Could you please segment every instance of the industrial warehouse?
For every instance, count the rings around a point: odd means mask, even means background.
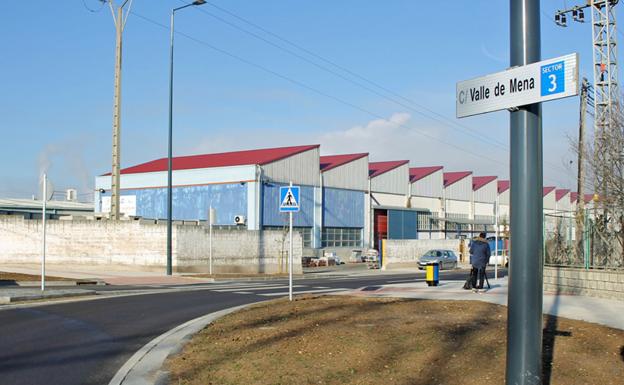
[[[495,176],[475,176],[471,171],[445,172],[443,166],[410,167],[408,160],[370,162],[368,153],[320,156],[320,144],[177,157],[173,158],[173,203],[172,218],[179,223],[190,222],[201,223],[207,220],[210,207],[216,213],[214,224],[222,228],[233,227],[256,231],[281,230],[288,224],[287,215],[279,212],[279,187],[291,184],[301,186],[301,210],[294,215],[294,226],[302,238],[304,254],[318,255],[323,251],[332,251],[345,256],[356,248],[373,248],[381,251],[381,240],[452,240],[465,238],[481,232],[494,235],[497,225],[499,235],[509,232],[510,183]],[[160,220],[167,218],[167,157],[123,169],[121,173],[121,210],[126,217]],[[576,207],[576,193],[547,186],[544,190],[544,213],[564,212],[570,219]],[[111,176],[107,174],[95,178],[95,213],[110,211],[111,191]],[[591,195],[586,195],[584,200],[591,206]]]

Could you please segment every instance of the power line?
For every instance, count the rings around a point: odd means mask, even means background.
[[[278,35],[254,23],[208,1],[207,4],[281,41],[341,71],[393,96],[389,97],[370,87],[309,59],[287,48],[273,42],[253,32],[243,28],[219,16],[209,12],[201,8],[196,8],[196,10],[212,17],[219,21],[247,34],[318,68],[334,75],[346,81],[429,119],[433,120],[445,126],[455,130],[461,129],[463,133],[476,139],[480,142],[488,142],[505,150],[509,150],[506,144],[497,140],[477,135],[472,133],[472,129],[449,118],[385,87],[370,79],[353,71],[302,46]],[[178,0],[183,3],[186,0]],[[403,102],[396,99],[397,98],[403,100]],[[428,111],[426,113],[420,110]]]
[[[476,139],[480,142],[488,142],[501,149],[509,152],[509,147],[504,143],[494,139],[473,134],[472,129],[453,120],[395,92],[385,87],[370,79],[344,67],[329,59],[320,55],[269,30],[211,2],[207,2],[207,4],[224,13],[245,23],[293,47],[338,69],[408,103],[414,105],[410,106],[394,98],[389,97],[363,84],[345,76],[331,69],[317,63],[289,49],[279,45],[255,33],[241,27],[226,20],[221,17],[207,11],[203,8],[196,8],[196,10],[212,17],[217,20],[249,35],[291,55],[311,64],[344,80],[383,98],[452,129],[460,131],[456,127],[462,128],[461,132]],[[566,171],[565,169],[555,164],[545,162],[554,167]],[[413,107],[415,106],[426,111],[436,116],[429,115]],[[186,0],[178,0],[183,4]]]
[[[386,120],[386,117],[376,113],[350,102],[320,90],[298,80],[282,74],[264,66],[222,49],[202,40],[180,31],[175,31],[175,33],[190,40],[195,42],[250,66],[254,67],[303,88],[347,106],[372,116],[378,119]],[[457,145],[442,140],[434,136],[403,124],[396,124],[399,126],[414,132],[420,135],[452,147],[458,150],[472,155],[476,157],[488,160],[498,165],[500,161],[465,149]],[[135,16],[148,22],[161,27],[164,29],[169,29],[169,27],[161,23],[132,11]]]

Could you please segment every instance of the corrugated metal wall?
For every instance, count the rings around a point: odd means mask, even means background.
[[[543,197],[543,208],[545,209],[552,210],[556,210],[556,205],[555,192],[554,190],[551,192]]]
[[[287,184],[291,181],[296,185],[318,186],[320,178],[320,167],[319,148],[315,148],[287,158],[261,166],[263,170],[263,174],[266,180],[270,182],[283,183]]]
[[[239,215],[247,216],[247,188],[245,184],[235,183],[237,184],[219,184],[199,186],[176,187],[172,189],[173,210],[172,215],[173,220],[206,220],[208,211],[211,204],[217,210],[216,225],[234,225],[234,216]],[[148,188],[146,189],[125,189],[120,192],[122,196],[136,196],[136,215],[146,218],[157,219],[167,219],[167,188]],[[103,196],[110,196],[110,190],[103,194]]]
[[[364,157],[329,170],[323,173],[323,186],[348,189],[353,190],[359,190],[363,191],[368,189],[368,157]]]
[[[427,197],[442,198],[443,186],[443,170],[439,170],[413,183],[412,182],[411,195],[414,196],[422,196]]]
[[[409,172],[409,164],[405,164],[373,178],[371,182],[371,188],[373,192],[382,192],[394,194],[406,195],[408,194]]]
[[[418,229],[417,212],[415,211],[399,210],[388,210],[388,239],[418,239]]]
[[[264,183],[263,190],[263,206],[262,210],[263,226],[281,226],[288,225],[288,213],[279,213],[279,190],[282,185],[275,183]],[[300,195],[300,211],[293,214],[293,226],[298,227],[313,227],[314,223],[314,188],[309,186],[301,186]]]
[[[477,202],[492,203],[496,201],[497,193],[497,180],[495,179],[474,192],[474,201]]]
[[[364,192],[360,191],[347,190],[331,188],[323,188],[323,227],[364,228],[365,207],[364,206],[365,201],[364,196]]]
[[[445,195],[446,199],[451,199],[467,201],[471,201],[472,191],[472,178],[470,175],[452,184],[446,188]]]
[[[174,186],[189,185],[205,185],[217,183],[234,183],[244,181],[252,181],[256,179],[256,170],[254,165],[238,166],[182,170],[174,170],[172,174],[172,182]],[[132,189],[154,187],[162,187],[167,186],[167,171],[156,172],[129,174],[121,174],[121,189]],[[95,185],[97,190],[101,188],[107,190],[111,188],[111,176],[97,176]]]
[[[508,189],[500,194],[499,195],[499,204],[503,205],[509,205],[510,203],[510,190]]]

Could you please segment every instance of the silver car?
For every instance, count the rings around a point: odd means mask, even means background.
[[[445,269],[453,269],[457,268],[458,258],[452,250],[434,249],[430,250],[420,257],[418,261],[418,268],[421,270],[425,269],[425,266],[429,263],[436,262],[439,264],[440,270]]]

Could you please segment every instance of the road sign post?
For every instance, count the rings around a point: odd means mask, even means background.
[[[298,212],[300,208],[300,187],[292,185],[291,181],[288,186],[284,186],[280,187],[280,199],[279,212],[289,212],[289,291],[289,300],[292,301],[293,283],[293,212]]]
[[[506,383],[517,385],[540,384],[541,379],[542,310],[543,294],[543,239],[542,228],[543,202],[542,198],[543,174],[541,111],[541,102],[578,95],[578,55],[572,54],[540,62],[540,13],[539,0],[510,0],[510,59],[511,69],[482,77],[457,83],[456,98],[456,114],[458,118],[505,109],[510,109],[510,170],[511,192],[511,231],[514,257],[509,260],[509,273]]]

